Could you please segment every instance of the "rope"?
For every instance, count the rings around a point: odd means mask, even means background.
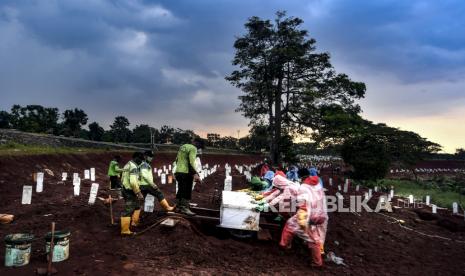
[[[431,235],[418,231],[406,226],[402,225],[402,224],[399,219],[380,213],[376,213],[379,214],[394,220],[393,224],[394,223],[397,223],[401,228],[414,232],[420,235],[432,238],[436,238],[445,240],[452,241],[459,243],[465,243],[465,241],[459,240],[453,240],[453,239],[437,235]]]

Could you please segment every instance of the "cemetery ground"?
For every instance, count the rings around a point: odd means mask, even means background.
[[[46,265],[44,236],[49,230],[51,222],[56,222],[57,230],[70,230],[70,259],[54,264],[60,275],[147,275],[151,273],[178,275],[183,274],[210,275],[264,274],[329,275],[351,274],[356,275],[460,275],[465,273],[465,231],[464,218],[455,216],[446,210],[440,210],[436,216],[423,215],[431,212],[430,207],[414,208],[410,205],[404,208],[395,208],[394,213],[330,213],[325,250],[343,258],[345,265],[338,265],[328,262],[323,270],[312,270],[308,253],[297,238],[290,251],[283,251],[278,245],[280,230],[270,231],[272,240],[260,240],[256,238],[240,239],[232,237],[227,230],[198,220],[182,220],[173,228],[154,227],[135,237],[120,237],[118,224],[111,227],[109,207],[99,200],[92,206],[88,205],[91,181],[82,179],[79,197],[73,195],[72,174],[76,172],[82,176],[85,169],[94,167],[96,171],[96,183],[100,184],[98,196],[105,197],[110,194],[106,173],[112,153],[93,153],[69,154],[8,155],[0,156],[0,213],[10,213],[16,216],[12,223],[0,226],[0,237],[13,233],[33,233],[36,238],[32,244],[31,262],[24,267],[12,268],[0,267],[0,275],[33,275],[36,268]],[[195,188],[192,202],[203,208],[219,209],[218,193],[223,187],[225,175],[224,166],[226,162],[232,165],[233,190],[246,187],[246,177],[233,168],[235,164],[254,164],[262,157],[246,155],[207,155],[202,156],[202,164],[220,164],[220,169]],[[35,185],[31,176],[32,172],[45,172],[43,193],[33,192],[31,205],[21,205],[22,185]],[[159,168],[170,163],[175,159],[174,153],[160,153],[155,156],[154,167]],[[141,224],[136,230],[144,230],[158,220],[157,213],[144,213]],[[175,184],[159,185],[170,202],[174,202]],[[343,176],[333,176],[333,186],[325,185],[329,190],[326,194],[335,194],[338,185],[343,183]],[[124,203],[120,200],[114,204],[114,214],[117,219]],[[369,206],[375,205],[380,192],[375,192]],[[323,182],[328,183],[329,172],[322,170]],[[348,194],[362,194],[367,190],[361,189],[358,193],[352,186]],[[61,172],[68,172],[68,180],[62,181]],[[122,153],[123,160],[128,161],[131,153]],[[344,202],[350,198],[344,193]],[[161,179],[156,178],[158,185]]]

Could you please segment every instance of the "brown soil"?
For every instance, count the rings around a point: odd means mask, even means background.
[[[438,224],[441,218],[447,218],[459,224],[451,215],[441,214],[439,220],[422,221],[412,209],[402,209],[388,215],[405,221],[405,226],[423,233],[445,237],[451,240],[423,236],[401,227],[391,219],[380,214],[364,213],[360,216],[349,213],[331,213],[326,248],[327,252],[332,251],[344,259],[347,266],[339,266],[329,263],[321,272],[310,268],[308,253],[299,241],[295,241],[293,249],[287,253],[278,247],[279,230],[272,232],[273,241],[260,241],[256,239],[242,240],[231,238],[227,231],[207,223],[195,223],[182,220],[173,228],[155,227],[140,236],[129,238],[120,238],[118,225],[110,227],[109,208],[99,201],[92,207],[87,204],[91,182],[83,179],[80,197],[73,197],[72,180],[60,184],[60,173],[66,170],[71,177],[73,172],[83,173],[86,168],[95,167],[97,171],[97,182],[101,185],[98,196],[106,196],[108,192],[107,166],[112,154],[60,155],[4,157],[0,158],[0,213],[15,213],[15,221],[8,225],[0,225],[0,238],[10,233],[25,232],[33,233],[38,239],[33,242],[31,263],[25,267],[15,268],[0,267],[0,275],[33,275],[35,269],[46,265],[44,254],[44,241],[42,237],[49,231],[50,223],[55,220],[58,230],[67,229],[71,231],[70,258],[66,261],[54,264],[60,275],[146,275],[154,273],[179,275],[184,274],[209,275],[226,274],[260,274],[333,275],[340,274],[419,275],[457,275],[465,273],[464,261],[465,244],[453,240],[465,241],[465,233],[453,232]],[[224,170],[220,169],[217,173],[207,178],[194,192],[192,201],[203,207],[214,208],[218,206],[218,195],[224,180]],[[33,192],[32,205],[21,205],[22,185],[32,184],[31,172],[51,169],[56,176],[45,175],[44,192],[40,194]],[[260,158],[252,156],[235,156],[207,155],[202,157],[203,163],[216,164],[248,164],[257,162]],[[159,154],[155,161],[155,167],[173,162],[174,154]],[[245,188],[245,177],[239,175],[233,168],[233,189]],[[157,220],[157,213],[144,215],[142,224],[138,229],[144,229]],[[160,185],[169,201],[173,201],[175,185]],[[124,202],[118,200],[114,207],[114,213],[117,218]],[[328,195],[335,192],[333,187],[329,187]],[[128,160],[130,155],[125,155],[123,159]],[[342,181],[336,178],[335,185]]]

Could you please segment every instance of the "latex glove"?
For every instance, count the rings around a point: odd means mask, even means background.
[[[306,215],[307,215],[306,211],[302,210],[299,210],[297,213],[297,220],[299,225],[302,229],[306,229],[308,225],[306,224],[308,223],[306,219]]]
[[[261,212],[265,210],[268,210],[269,206],[267,203],[266,203],[258,205],[255,208],[255,210]]]
[[[263,200],[251,200],[251,203],[254,204],[262,205],[266,203],[266,201],[262,199]]]
[[[142,193],[140,192],[136,194],[137,198],[139,201],[143,201],[144,199],[144,197]]]
[[[265,197],[262,195],[257,195],[255,198],[255,200],[261,200]]]

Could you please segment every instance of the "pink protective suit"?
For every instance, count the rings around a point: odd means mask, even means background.
[[[289,180],[285,177],[279,174],[274,177],[272,184],[274,188],[270,194],[266,195],[265,200],[271,207],[287,199],[297,198],[299,188],[299,184],[293,182]]]
[[[298,191],[298,212],[287,221],[282,233],[280,245],[283,247],[290,247],[293,237],[297,236],[305,241],[312,255],[313,266],[322,266],[321,252],[320,251],[325,241],[328,219],[326,208],[325,195],[323,190],[319,183],[319,178],[316,176],[310,176],[304,180]]]

